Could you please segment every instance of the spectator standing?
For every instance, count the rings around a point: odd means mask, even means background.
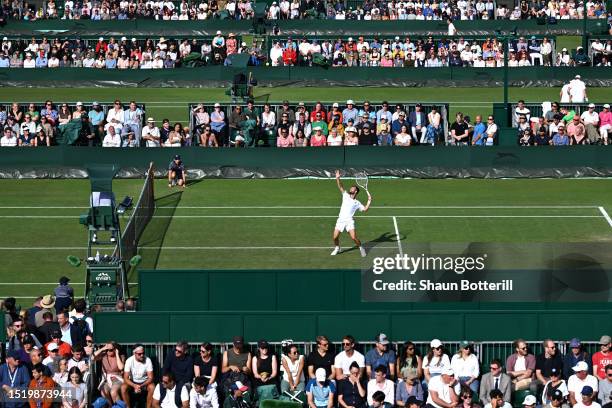
[[[468,341],[462,341],[460,345],[460,349],[453,357],[451,361],[451,367],[455,373],[460,385],[466,385],[476,394],[479,390],[479,379],[480,373],[479,362],[476,356],[472,352],[472,347]]]
[[[69,315],[66,311],[57,315],[58,322],[62,336],[62,341],[67,343],[73,347],[78,344],[83,344],[85,340],[85,333],[81,331],[78,327],[70,323]]]
[[[395,376],[395,370],[396,356],[394,351],[389,348],[389,341],[385,333],[380,333],[375,337],[376,344],[371,350],[366,353],[365,360],[366,370],[368,378],[373,379],[375,378],[375,369],[380,366],[384,366],[386,369],[385,376],[392,380]]]
[[[56,321],[55,298],[54,296],[50,295],[45,295],[40,303],[41,309],[35,315],[35,319],[36,327],[42,326],[45,321],[43,318],[43,314],[46,312],[50,312],[52,315],[52,321]]]
[[[45,373],[46,366],[40,363],[34,365],[32,369],[32,379],[29,384],[28,389],[32,392],[32,396],[29,400],[30,407],[43,408],[51,408],[53,405],[53,400],[49,394],[56,386],[55,382]],[[36,397],[37,393],[40,397]]]
[[[27,367],[21,364],[18,351],[11,350],[6,353],[6,360],[4,364],[0,365],[0,386],[5,393],[7,393],[14,389],[23,389],[28,387],[30,380],[30,376]],[[23,402],[15,402],[4,399],[3,402],[3,406],[7,408],[25,408],[27,404]],[[3,398],[7,398],[4,395]]]

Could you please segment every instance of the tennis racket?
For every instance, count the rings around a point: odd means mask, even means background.
[[[368,178],[366,173],[364,172],[358,172],[360,173],[356,173],[356,178],[355,176],[356,183],[359,187],[364,189],[367,193],[368,191]]]

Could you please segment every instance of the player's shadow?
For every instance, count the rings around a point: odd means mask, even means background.
[[[373,249],[380,246],[384,246],[385,243],[393,243],[397,245],[398,241],[400,242],[406,239],[406,235],[400,235],[399,240],[395,233],[391,232],[384,232],[378,237],[367,242],[363,242],[362,244],[366,249],[367,252],[369,252]],[[342,252],[348,252],[359,249],[356,246],[354,246]]]

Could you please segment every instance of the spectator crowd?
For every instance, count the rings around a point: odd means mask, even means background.
[[[151,39],[141,39],[122,37],[118,39],[99,37],[96,41],[77,38],[65,39],[32,38],[28,40],[3,38],[0,48],[0,68],[45,68],[78,67],[102,69],[158,69],[188,66],[217,65],[231,65],[231,54],[245,53],[251,55],[251,65],[259,65],[261,60],[265,59],[259,46],[254,41],[249,47],[233,33],[224,36],[219,30],[212,39],[183,39],[175,40],[162,37]]]
[[[487,38],[479,40],[460,38],[435,38],[431,36],[424,38],[399,37],[380,39],[376,37],[370,39],[360,36],[356,40],[352,38],[331,40],[326,39],[320,40],[303,38],[298,42],[289,37],[286,41],[276,41],[270,52],[270,61],[272,66],[309,66],[326,62],[336,67],[358,66],[366,67],[501,67],[504,63],[504,45],[497,38]],[[508,63],[509,67],[540,66],[552,66],[555,61],[554,43],[546,37],[539,39],[532,35],[528,40],[524,36],[509,42],[510,49]]]
[[[540,345],[516,338],[506,355],[486,359],[476,354],[478,349],[474,343],[463,341],[451,348],[437,338],[425,345],[410,341],[394,343],[383,333],[378,333],[369,345],[360,345],[352,335],[343,336],[338,350],[325,335],[318,335],[310,352],[288,339],[275,346],[262,338],[251,347],[242,336],[234,336],[229,347],[221,349],[208,342],[201,342],[194,351],[187,342],[181,341],[169,348],[160,362],[145,345],[136,344],[127,349],[111,341],[95,347],[92,340],[93,322],[82,299],[75,300],[67,278],[63,277],[54,294],[38,298],[31,308],[19,310],[14,298],[7,298],[2,306],[6,313],[4,325],[8,335],[6,358],[0,369],[0,386],[12,388],[51,389],[58,387],[72,391],[70,399],[62,401],[62,406],[85,408],[95,392],[101,396],[92,403],[95,408],[113,407],[218,408],[249,408],[259,406],[258,401],[273,399],[296,402],[311,408],[389,408],[394,407],[417,408],[499,408],[512,406],[527,408],[608,408],[612,406],[612,339],[607,334],[600,337],[594,354],[578,337],[559,344],[547,338]],[[51,406],[50,401],[32,398],[29,406]],[[117,312],[126,311],[126,302],[117,303]],[[14,403],[13,408],[25,407],[27,403]],[[99,368],[94,375],[93,365]]]

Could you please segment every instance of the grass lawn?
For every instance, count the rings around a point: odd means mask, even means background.
[[[492,113],[492,103],[503,101],[503,88],[495,88],[350,88],[346,87],[322,88],[274,88],[256,88],[255,95],[258,100],[268,100],[275,103],[287,99],[294,102],[323,100],[343,102],[350,98],[359,101],[367,99],[374,101],[449,102],[451,116],[460,111],[474,118],[477,114],[486,115]],[[187,105],[191,102],[203,102],[230,101],[223,88],[188,89],[178,88],[21,88],[17,91],[13,88],[0,88],[0,101],[42,101],[49,99],[56,101],[78,101],[91,102],[95,100],[103,102],[111,101],[117,98],[123,101],[135,100],[147,104],[147,116],[152,116],[159,120],[166,117],[172,122],[181,122],[185,124],[189,122]],[[558,101],[560,88],[511,88],[509,94],[510,101],[522,99],[528,102]],[[610,91],[606,88],[589,88],[588,93],[591,102],[610,102]]]
[[[339,195],[333,180],[206,180],[194,183],[183,191],[170,190],[162,179],[156,182],[157,211],[141,240],[142,268],[360,268],[361,260],[357,251],[352,250],[335,257],[328,256],[331,249],[330,236],[338,213]],[[612,190],[608,179],[521,180],[420,180],[374,179],[369,183],[374,199],[373,209],[356,220],[359,234],[366,245],[380,245],[395,249],[399,245],[430,242],[577,242],[612,241],[612,228],[598,207],[612,213]],[[0,180],[0,216],[5,234],[0,234],[0,297],[18,296],[23,304],[33,296],[51,291],[60,275],[70,276],[78,295],[83,294],[84,268],[73,268],[65,261],[68,255],[85,256],[86,231],[78,222],[78,215],[87,211],[89,180]],[[113,187],[119,200],[125,195],[138,196],[143,180],[116,180]],[[344,248],[350,249],[348,237],[343,235]],[[133,273],[129,281],[136,282],[138,277]]]

